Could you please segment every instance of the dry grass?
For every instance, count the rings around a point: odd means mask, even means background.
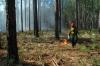
[[[23,34],[24,33],[19,33],[17,37],[19,51],[19,55],[21,62],[23,62],[29,64],[31,65],[29,66],[99,66],[100,64],[99,62],[100,58],[100,44],[99,46],[100,41],[99,41],[95,41],[98,40],[100,38],[98,37],[98,39],[96,38],[96,40],[94,41],[94,39],[95,38],[92,38],[93,40],[91,40],[92,42],[90,43],[86,41],[82,41],[85,43],[81,43],[77,44],[75,48],[73,48],[72,49],[71,44],[64,44],[64,46],[63,43],[62,41],[58,41],[51,37],[47,37],[48,34],[49,36],[53,34],[50,33],[46,34],[45,33],[46,37],[44,35],[39,38],[35,38],[31,36],[33,35],[31,33],[26,35],[25,33]],[[89,39],[90,34],[85,35],[87,34],[83,35],[85,36],[81,36],[83,37],[88,35]],[[94,36],[93,34],[93,37],[96,37],[98,36],[96,35]],[[59,39],[62,40],[63,40],[63,38]],[[61,45],[62,45],[63,45],[62,47]]]

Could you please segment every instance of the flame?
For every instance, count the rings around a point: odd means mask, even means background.
[[[63,41],[60,45],[61,47],[65,47],[64,46],[69,44],[69,41],[67,39],[63,39]]]
[[[64,43],[63,41],[64,45],[68,44],[68,40],[64,39]]]

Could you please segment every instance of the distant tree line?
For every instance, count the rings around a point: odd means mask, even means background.
[[[99,25],[98,24],[99,20],[98,22],[99,16],[100,4],[100,0],[66,0],[68,1],[64,1],[62,2],[67,4],[63,4],[63,14],[62,12],[63,15],[63,19],[65,17],[64,21],[65,23],[66,21],[67,25],[70,20],[75,20],[76,21],[79,28],[80,29],[90,30],[91,31],[93,29],[98,29]]]

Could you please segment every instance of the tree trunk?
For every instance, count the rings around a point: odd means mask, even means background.
[[[29,0],[29,32],[31,30],[30,21],[30,2],[32,1]]]
[[[85,19],[84,17],[85,25],[85,31],[87,29],[86,20],[86,9],[87,5],[86,0],[85,1]]]
[[[99,15],[98,24],[99,34],[100,32],[100,11],[99,9]]]
[[[41,33],[41,8],[40,10],[41,6],[41,0],[38,0],[38,14],[39,18],[38,16],[39,20],[39,30]]]
[[[7,31],[8,29],[7,33],[8,47],[8,55],[9,59],[14,59],[15,64],[16,63],[19,61],[18,52],[17,44],[16,35],[16,17],[15,4],[15,0],[6,0],[6,8],[7,12],[6,10],[7,16]]]
[[[61,0],[59,0],[59,11],[58,9],[59,13],[59,33],[61,33]]]
[[[56,7],[55,20],[55,38],[58,39],[59,39],[59,9],[58,11],[59,7],[59,0],[56,0]]]
[[[76,0],[76,17],[77,29],[78,27],[78,21],[79,23],[78,15],[79,11],[78,10],[78,5],[79,3],[78,2],[80,1]]]
[[[26,26],[27,28],[26,23],[26,7],[27,3],[26,5],[27,1],[26,3],[27,0],[24,1],[25,13],[25,32],[26,30]]]
[[[82,4],[81,4],[81,1],[80,0],[78,6],[76,6],[76,8],[77,10],[76,10],[76,14],[77,15],[76,18],[78,18],[79,22],[78,24],[80,25],[78,27],[80,31],[80,29],[82,29],[82,20],[81,19],[82,19]],[[78,11],[79,14],[77,14],[77,11]],[[78,6],[80,7],[78,8]],[[77,1],[76,1],[77,2]],[[77,4],[77,3],[76,4]]]
[[[2,44],[1,46],[2,42],[1,44],[2,39],[1,41],[2,34],[1,36],[1,30],[0,32],[0,49],[2,49]],[[0,27],[0,29],[1,29],[1,28]]]
[[[93,29],[94,17],[94,0],[92,0],[90,1],[91,5],[91,9],[90,7],[91,11],[90,14],[90,18],[91,26],[90,24],[91,28],[90,26],[90,33]]]
[[[23,5],[22,0],[21,1],[21,28],[23,33],[23,10],[22,7],[23,9],[22,3]]]
[[[41,8],[40,11],[40,23],[39,21],[40,25],[39,23],[40,27],[40,31],[42,31],[41,26],[41,21],[42,23],[41,19],[42,17],[41,12]],[[40,0],[40,4],[41,4],[41,0]],[[41,7],[41,6],[40,5],[40,7]]]
[[[37,9],[37,0],[33,0],[33,4],[34,14],[34,35],[37,37],[39,37],[39,27],[38,22]]]
[[[1,29],[2,25],[0,23],[0,50],[2,47],[1,46],[2,42],[1,44],[2,39],[1,41],[2,35],[1,34],[2,30],[1,32],[2,27]]]

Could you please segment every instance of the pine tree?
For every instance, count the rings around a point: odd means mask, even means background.
[[[22,4],[23,4],[22,0],[21,0],[21,29],[23,33],[23,9],[22,8],[23,8]]]
[[[26,25],[27,25],[26,21],[27,22],[26,20],[27,16],[26,18],[27,14],[26,16],[26,10],[27,0],[24,0],[24,4],[25,10],[25,32],[27,27]]]
[[[80,1],[76,0],[76,15],[77,27],[78,29],[78,24],[79,20],[78,15],[79,14],[78,7],[78,2]]]
[[[30,5],[31,1],[29,0],[29,32],[31,30],[30,21]]]
[[[19,61],[18,52],[17,44],[16,35],[16,17],[15,4],[15,0],[6,0],[6,8],[7,12],[6,10],[7,18],[7,31],[8,29],[7,33],[8,47],[8,55],[9,59],[14,59],[15,64],[16,63]]]
[[[55,19],[55,38],[58,39],[59,39],[59,9],[58,11],[59,7],[59,0],[56,0],[56,6]]]
[[[38,14],[37,9],[37,0],[33,0],[33,4],[34,14],[34,35],[37,37],[39,37],[39,26],[38,21],[38,17],[37,12]]]

